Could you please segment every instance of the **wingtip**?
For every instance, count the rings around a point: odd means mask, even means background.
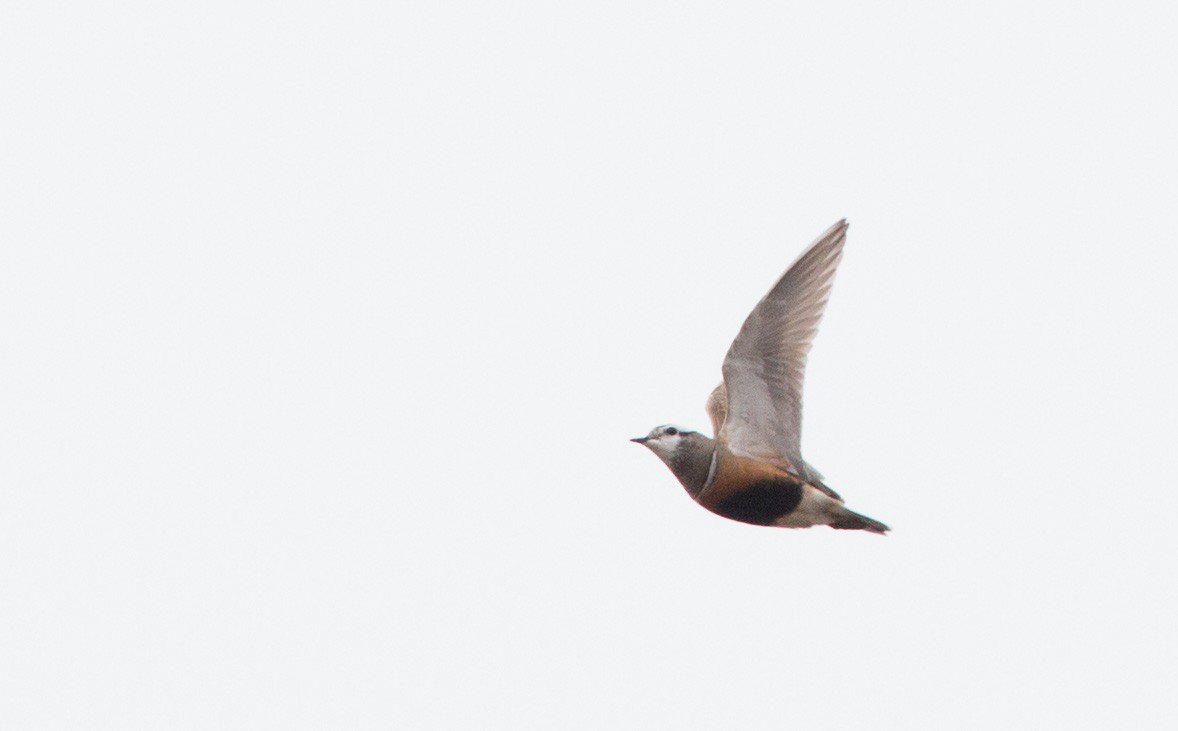
[[[846,218],[842,218],[820,235],[812,244],[811,248],[815,247],[822,243],[841,242],[845,237],[849,226],[849,222]]]

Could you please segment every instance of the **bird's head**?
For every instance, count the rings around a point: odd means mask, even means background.
[[[670,462],[679,450],[690,446],[693,442],[693,437],[701,437],[697,433],[674,425],[663,425],[653,428],[647,436],[630,439],[631,441],[644,445],[658,456],[665,462]]]

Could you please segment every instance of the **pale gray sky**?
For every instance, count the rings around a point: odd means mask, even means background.
[[[624,3],[15,3],[0,13],[1,303],[5,346],[0,351],[0,724],[6,728],[257,729],[1174,728],[1178,721],[1177,469],[1178,194],[1177,11],[1172,3]],[[854,508],[893,526],[892,535],[763,529],[725,521],[695,506],[656,457],[626,440],[666,421],[706,428],[703,403],[744,315],[809,241],[842,216],[852,221],[844,260],[809,366],[803,451]]]

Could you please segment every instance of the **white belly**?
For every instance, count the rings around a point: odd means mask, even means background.
[[[807,484],[804,486],[802,500],[792,512],[773,523],[778,527],[802,528],[820,525],[829,525],[841,512],[842,503],[832,498],[821,491]]]

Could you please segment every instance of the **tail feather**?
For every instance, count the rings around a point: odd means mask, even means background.
[[[864,530],[882,535],[891,530],[887,525],[868,517],[843,508],[841,515],[829,524],[832,528],[846,530]]]

